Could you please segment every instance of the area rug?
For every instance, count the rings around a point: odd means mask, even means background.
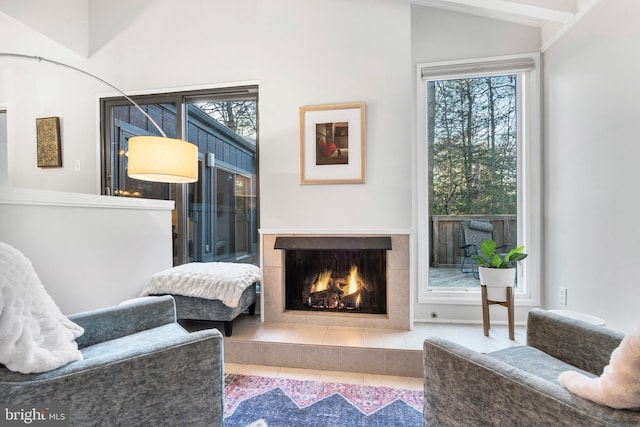
[[[277,378],[228,374],[225,378],[225,392],[224,427],[358,427],[423,426],[423,392],[419,391],[381,387]]]

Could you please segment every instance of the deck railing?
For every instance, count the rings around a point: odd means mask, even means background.
[[[462,262],[464,255],[462,248],[461,226],[461,222],[467,220],[475,220],[490,221],[493,226],[493,239],[500,245],[509,244],[515,247],[517,240],[517,224],[516,215],[435,215],[431,217],[431,237],[430,266],[436,268],[459,267]]]

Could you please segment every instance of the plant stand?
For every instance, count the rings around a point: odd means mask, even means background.
[[[490,305],[497,304],[506,307],[508,311],[508,319],[509,339],[514,341],[514,308],[513,287],[509,286],[506,287],[506,301],[496,301],[488,299],[487,289],[487,285],[481,285],[482,305],[484,335],[489,337],[490,319]]]

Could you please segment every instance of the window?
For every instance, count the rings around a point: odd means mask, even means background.
[[[124,98],[110,98],[101,100],[103,127],[103,193],[119,196],[174,200],[177,205],[172,216],[174,266],[190,262],[207,262],[216,261],[258,263],[258,254],[257,127],[257,86],[141,96],[132,98],[159,124],[168,137],[184,139],[198,146],[199,180],[192,184],[169,184],[140,181],[128,177],[126,155],[129,136],[152,134],[159,135],[158,131],[138,109]]]
[[[429,261],[419,263],[419,302],[478,303],[480,286],[472,256],[475,250],[474,236],[492,237],[506,252],[510,246],[525,245],[530,257],[519,266],[516,287],[516,301],[535,304],[539,301],[539,286],[540,210],[540,96],[537,54],[477,60],[418,65],[418,148],[418,258]]]

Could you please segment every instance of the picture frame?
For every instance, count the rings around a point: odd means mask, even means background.
[[[37,150],[37,166],[40,168],[62,167],[61,145],[60,122],[60,117],[46,117],[44,118],[36,118]]]
[[[366,107],[364,103],[334,104],[306,106],[301,107],[299,112],[300,140],[300,184],[342,184],[365,183],[366,113]]]

